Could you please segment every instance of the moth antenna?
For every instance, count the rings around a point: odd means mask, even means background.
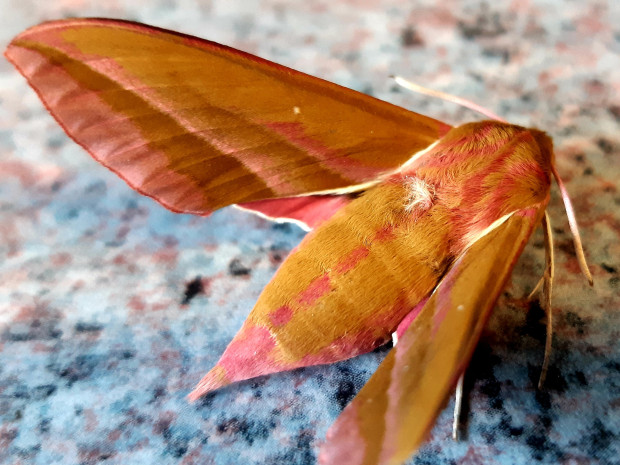
[[[580,269],[581,269],[582,273],[586,278],[591,286],[593,286],[593,279],[588,268],[583,249],[582,244],[574,211],[569,195],[555,167],[552,164],[551,169],[560,190],[565,207],[572,236]]]
[[[494,113],[475,103],[466,99],[439,91],[426,88],[410,81],[400,76],[391,76],[398,85],[411,91],[439,98],[456,104],[480,113],[489,118],[500,122],[507,123],[507,121]]]
[[[550,218],[545,210],[543,221],[543,226],[545,245],[545,272],[543,278],[543,293],[544,307],[547,318],[547,327],[546,336],[544,357],[538,384],[538,389],[541,390],[545,381],[549,363],[552,347],[553,325],[553,315],[551,306],[552,292],[552,286],[555,272],[554,257],[552,228],[551,227]]]
[[[458,441],[460,438],[460,422],[462,406],[463,394],[463,389],[465,373],[464,371],[460,376],[457,383],[456,387],[455,396],[455,402],[453,418],[453,423],[452,436],[453,440]]]

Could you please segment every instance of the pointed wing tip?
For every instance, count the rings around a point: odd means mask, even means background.
[[[12,50],[15,46],[13,41],[11,41],[6,47],[3,52],[4,57],[12,64],[15,66],[15,64],[12,58],[11,54]]]
[[[4,57],[14,66],[19,69],[17,62],[18,60],[16,54],[17,50],[21,48],[19,43],[27,34],[30,29],[22,32],[13,38],[6,47],[3,52]]]

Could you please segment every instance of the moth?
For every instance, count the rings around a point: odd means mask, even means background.
[[[544,132],[493,119],[456,127],[222,45],[138,23],[101,19],[72,19],[45,23],[23,32],[12,41],[4,54],[24,76],[68,135],[133,188],[173,211],[203,215],[231,204],[279,221],[294,221],[311,231],[283,263],[215,367],[208,372],[189,396],[191,400],[234,382],[294,368],[343,360],[375,349],[396,335],[397,343],[368,382],[331,427],[319,456],[322,464],[399,464],[406,460],[422,442],[467,365],[489,315],[534,227],[543,223],[548,253],[543,292],[549,316],[553,267],[550,228],[545,212],[554,176],[564,196],[582,270],[590,280],[568,196],[555,168],[552,141]]]

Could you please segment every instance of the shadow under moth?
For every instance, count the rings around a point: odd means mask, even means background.
[[[21,72],[68,135],[133,188],[173,211],[203,215],[232,204],[272,219],[296,222],[311,231],[281,266],[221,358],[189,395],[191,400],[240,380],[305,366],[336,362],[370,351],[394,338],[398,341],[371,378],[330,428],[318,458],[322,464],[401,464],[420,446],[466,367],[490,313],[532,231],[542,222],[548,251],[542,291],[549,319],[553,266],[550,227],[545,211],[550,197],[551,179],[555,177],[562,191],[583,272],[591,280],[585,262],[570,201],[554,166],[553,142],[545,133],[494,119],[456,127],[216,43],[131,22],[101,19],[73,19],[45,23],[23,32],[12,41],[4,54]]]

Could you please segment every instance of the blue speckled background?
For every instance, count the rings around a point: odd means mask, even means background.
[[[176,215],[137,195],[68,140],[12,66],[0,59],[0,464],[311,464],[328,427],[381,361],[387,348],[347,362],[274,375],[226,388],[191,406],[184,397],[225,348],[281,261],[304,235],[296,226],[274,225],[230,207],[205,219]],[[537,234],[524,253],[484,335],[468,373],[469,397],[468,435],[461,443],[451,441],[451,404],[441,415],[428,443],[411,464],[620,464],[620,192],[620,4],[616,1],[512,0],[507,2],[362,0],[335,1],[174,1],[0,0],[0,47],[21,30],[43,20],[72,16],[107,16],[141,21],[218,41],[456,124],[480,118],[466,109],[396,89],[387,76],[399,72],[425,86],[468,97],[516,123],[541,127],[555,139],[558,168],[573,196],[596,286],[590,290],[579,274],[562,205],[555,191],[550,209],[557,245],[554,352],[545,392],[534,390],[543,354],[544,316],[538,305],[524,300],[543,270],[542,236]]]

